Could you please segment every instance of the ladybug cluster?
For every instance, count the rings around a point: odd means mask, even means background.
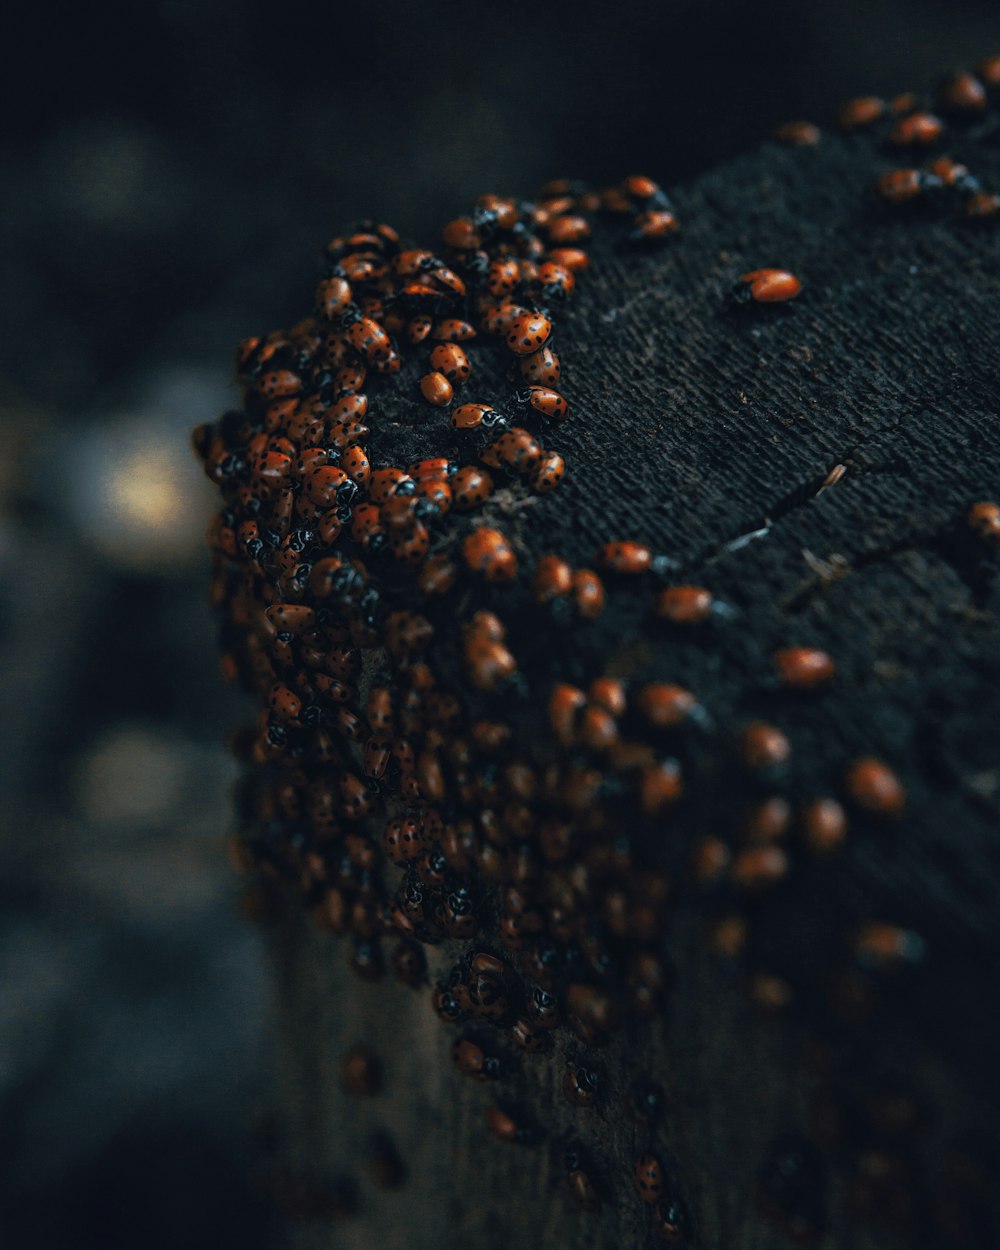
[[[900,820],[907,794],[890,765],[871,756],[847,764],[837,793],[798,793],[790,780],[795,744],[780,725],[750,719],[733,732],[697,692],[676,681],[632,681],[607,672],[568,682],[551,668],[543,690],[523,676],[523,626],[515,637],[504,599],[523,587],[518,612],[584,626],[600,617],[619,587],[640,588],[659,629],[708,642],[735,614],[709,587],[678,582],[672,559],[626,537],[604,542],[582,568],[552,551],[528,566],[506,519],[527,498],[539,509],[572,468],[552,444],[570,413],[556,342],[558,320],[590,262],[586,244],[597,221],[619,229],[624,248],[643,249],[673,237],[679,225],[667,195],[650,179],[636,176],[600,193],[566,180],[548,184],[533,203],[487,194],[444,228],[439,252],[407,246],[389,225],[367,223],[329,243],[311,314],[291,329],[245,340],[236,355],[243,405],[194,432],[195,449],[224,498],[209,535],[216,565],[211,598],[222,615],[223,674],[254,692],[262,710],[237,747],[247,762],[234,855],[240,867],[295,882],[320,926],[347,939],[357,975],[427,988],[438,1016],[458,1030],[452,1053],[457,1071],[485,1084],[504,1081],[509,1053],[551,1054],[555,1030],[568,1029],[589,1053],[623,1025],[661,1012],[672,984],[664,943],[674,902],[684,888],[700,891],[714,917],[706,941],[722,960],[742,955],[760,899],[787,878],[798,860],[832,855],[844,845],[849,826]],[[698,781],[694,762],[711,754],[734,778],[709,835],[699,828],[667,869],[625,830],[662,831]],[[839,119],[844,130],[886,125],[886,142],[909,148],[935,143],[945,125],[907,100],[852,100]],[[835,657],[793,638],[775,649],[767,682],[790,700],[819,699],[838,682]],[[686,1244],[691,1223],[654,1153],[636,1161],[634,1184],[662,1241]],[[892,971],[921,959],[920,936],[874,918],[850,937],[857,966]],[[939,156],[905,195],[911,170],[885,175],[879,194],[896,203],[947,185],[970,207],[982,191],[968,173]],[[796,299],[803,284],[791,271],[756,268],[735,280],[729,306],[767,306]],[[430,432],[422,454],[394,456],[392,431],[380,430],[379,389],[406,387],[415,411],[411,433]],[[942,91],[941,113],[975,120],[1000,82],[1000,58],[980,66],[981,107],[964,75]],[[583,1113],[602,1098],[598,1067],[588,1058],[568,1062],[560,1084],[566,1101]],[[499,1098],[485,1119],[498,1140],[529,1146],[541,1132]],[[600,1186],[579,1151],[567,1158],[568,1184],[583,1210],[600,1210]],[[759,968],[747,982],[752,1001],[772,1012],[795,996],[783,978]],[[1000,509],[980,502],[967,515],[969,530],[996,546]],[[378,1080],[376,1063],[359,1052],[345,1065],[344,1082],[358,1093]],[[780,141],[807,148],[819,141],[819,130],[801,121],[781,128]],[[431,976],[427,949],[461,951],[447,978]],[[373,1152],[390,1184],[403,1177],[384,1142]],[[472,399],[473,388],[500,371],[503,393]]]

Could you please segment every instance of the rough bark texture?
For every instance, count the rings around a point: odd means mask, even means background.
[[[854,822],[846,851],[833,861],[802,860],[755,916],[748,964],[779,972],[796,991],[792,1011],[766,1019],[749,1006],[742,980],[704,950],[712,899],[680,897],[670,948],[678,979],[667,1019],[621,1035],[592,1058],[605,1077],[599,1106],[580,1111],[561,1099],[554,1060],[522,1056],[500,1091],[457,1074],[447,1053],[455,1035],[433,1015],[426,992],[357,980],[336,940],[313,929],[293,906],[282,915],[275,942],[283,1025],[280,1160],[295,1175],[361,1177],[359,1213],[345,1222],[299,1221],[287,1241],[297,1247],[630,1247],[654,1244],[648,1213],[628,1181],[636,1155],[653,1146],[692,1212],[694,1245],[755,1250],[791,1244],[755,1211],[754,1181],[772,1139],[789,1130],[816,1136],[810,1106],[833,1066],[861,1085],[873,1074],[902,1079],[927,1109],[922,1137],[905,1145],[916,1182],[898,1228],[865,1225],[847,1198],[852,1165],[839,1147],[822,1156],[829,1203],[824,1248],[922,1245],[922,1209],[958,1136],[988,1127],[997,1094],[998,1017],[988,977],[998,950],[996,888],[1000,878],[1000,741],[997,730],[1000,624],[995,555],[962,521],[971,502],[1000,495],[997,405],[1000,269],[997,226],[964,223],[951,203],[887,212],[872,202],[871,183],[896,161],[875,138],[825,136],[815,150],[768,146],[675,193],[683,233],[655,253],[597,240],[594,267],[562,323],[559,346],[574,416],[551,441],[567,460],[568,478],[553,496],[523,501],[499,493],[490,506],[526,560],[556,550],[583,565],[602,541],[633,537],[682,562],[678,579],[708,585],[738,613],[691,641],[650,622],[647,589],[618,585],[598,628],[574,631],[507,605],[514,649],[530,682],[588,680],[603,668],[634,679],[680,680],[698,693],[712,718],[712,749],[694,753],[690,809],[655,854],[677,864],[688,853],[689,833],[728,819],[747,795],[726,750],[732,732],[751,715],[780,723],[795,743],[792,795],[839,792],[846,762],[869,752],[892,762],[908,789],[908,816],[894,827]],[[874,981],[875,1008],[857,1027],[830,1006],[830,978],[847,961],[847,934],[868,917],[916,929],[928,946],[918,970]],[[441,454],[454,436],[417,401],[386,394],[373,452]],[[820,698],[782,692],[770,681],[768,655],[791,642],[824,647],[838,659],[838,683]],[[741,272],[773,264],[801,275],[805,294],[791,307],[727,310],[725,294]],[[341,1091],[337,1071],[345,1048],[364,1039],[383,1059],[386,1091],[362,1101]],[[366,1143],[374,1130],[389,1130],[408,1167],[405,1185],[387,1194],[363,1179]],[[541,1133],[533,1146],[504,1145],[487,1135],[483,1112],[498,1097],[526,1110]],[[994,133],[956,132],[948,147],[990,186],[1000,185],[1000,153]],[[622,1111],[635,1077],[648,1072],[665,1088],[668,1109],[655,1131],[638,1128]],[[578,1142],[605,1200],[600,1216],[577,1211],[567,1190],[563,1153]],[[526,735],[537,734],[541,713],[530,697],[513,711]],[[847,475],[819,496],[817,487],[838,463]],[[767,535],[741,545],[732,541],[767,525]],[[432,977],[455,958],[439,949]]]

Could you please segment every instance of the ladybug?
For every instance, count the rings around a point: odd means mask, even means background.
[[[854,762],[847,771],[845,782],[848,795],[858,807],[874,815],[889,818],[898,818],[906,807],[905,790],[895,773],[882,761],[874,757],[864,757]]]
[[[465,663],[471,682],[476,688],[487,691],[494,691],[517,671],[516,660],[508,649],[500,642],[483,637],[473,637],[466,644],[464,653]]]
[[[583,619],[595,619],[603,612],[606,601],[604,587],[598,575],[591,569],[580,569],[573,574],[571,595],[577,612]]]
[[[565,746],[571,745],[575,738],[578,719],[581,711],[587,702],[586,695],[576,687],[568,684],[558,684],[553,688],[548,705],[548,714],[549,722],[560,743]]]
[[[365,745],[363,759],[363,770],[366,776],[374,780],[380,779],[384,776],[391,757],[390,747],[387,743],[375,737],[370,737]]]
[[[499,1060],[486,1054],[480,1046],[470,1039],[462,1038],[455,1041],[452,1048],[452,1060],[460,1071],[478,1081],[497,1079],[501,1076],[501,1066]]]
[[[254,384],[256,391],[268,399],[272,399],[296,395],[303,390],[303,380],[298,374],[288,368],[271,370],[261,373]]]
[[[431,333],[431,337],[438,341],[449,343],[460,343],[476,338],[476,332],[474,327],[466,321],[455,318],[446,318],[436,322]]]
[[[483,314],[481,323],[483,331],[494,336],[507,335],[515,320],[522,315],[527,314],[528,310],[520,304],[510,301],[505,301],[499,304],[487,306]]]
[[[567,1182],[570,1190],[578,1206],[583,1210],[590,1213],[596,1213],[600,1211],[601,1205],[600,1197],[587,1171],[582,1167],[580,1159],[576,1152],[568,1152],[566,1156]]]
[[[315,611],[307,606],[294,604],[283,603],[273,605],[264,611],[266,618],[278,632],[287,632],[298,635],[312,628],[315,622],[316,616]]]
[[[548,1046],[547,1032],[536,1023],[525,1017],[518,1017],[509,1028],[509,1036],[517,1047],[527,1053],[535,1054],[544,1052]]]
[[[516,576],[518,566],[517,559],[505,536],[498,530],[483,527],[473,531],[464,538],[462,545],[462,553],[468,569],[483,576],[489,581],[509,581]]]
[[[598,1074],[592,1070],[573,1066],[567,1066],[562,1081],[562,1089],[564,1097],[570,1104],[585,1108],[593,1107],[597,1095],[598,1087]]]
[[[425,314],[420,314],[410,319],[407,324],[405,333],[410,344],[417,345],[422,342],[430,335],[434,325],[433,317]]]
[[[624,714],[626,707],[626,693],[623,683],[617,679],[609,677],[602,677],[594,680],[588,689],[588,695],[591,701],[604,709],[612,716],[619,717]]]
[[[935,175],[914,169],[897,169],[888,172],[880,177],[875,184],[875,192],[879,199],[888,204],[898,205],[917,201],[928,191],[941,187],[941,180]]]
[[[524,356],[535,352],[544,345],[551,335],[552,324],[548,317],[539,312],[523,312],[513,319],[506,337],[507,346],[515,355]]]
[[[636,1160],[634,1168],[634,1184],[639,1195],[644,1202],[651,1204],[655,1203],[660,1199],[664,1185],[664,1177],[662,1165],[657,1157],[652,1154],[645,1154]]]
[[[802,288],[801,281],[792,273],[779,269],[761,269],[742,274],[733,291],[734,299],[739,303],[751,300],[757,303],[770,303],[785,302],[797,297]]]
[[[376,550],[385,545],[387,538],[385,530],[381,523],[380,511],[377,505],[373,503],[368,503],[355,508],[351,520],[351,537],[363,547]]]
[[[986,87],[991,89],[1000,87],[1000,54],[995,54],[985,58],[977,67],[977,73],[980,80]]]
[[[341,452],[350,447],[366,440],[370,433],[370,429],[359,421],[352,419],[338,422],[330,427],[328,437],[330,445],[334,450]]]
[[[575,215],[565,214],[556,217],[547,224],[546,231],[551,244],[558,247],[576,244],[589,237],[591,230],[589,223],[583,218]]]
[[[315,295],[315,305],[317,314],[320,318],[332,321],[347,308],[353,298],[352,289],[348,281],[342,276],[324,278],[318,285]]]
[[[748,841],[762,843],[777,841],[784,837],[791,822],[791,808],[786,799],[779,795],[774,795],[751,808],[747,816],[745,827],[745,835]]]
[[[521,279],[520,265],[516,260],[510,257],[500,257],[490,263],[486,279],[486,285],[491,295],[497,298],[501,298],[511,293],[517,286]]]
[[[963,72],[955,75],[942,84],[937,95],[939,105],[945,113],[965,118],[973,118],[986,111],[988,104],[987,93],[982,81],[970,72]]]
[[[473,909],[473,901],[466,886],[458,886],[447,895],[441,910],[441,919],[449,935],[456,938],[468,939],[474,936],[478,928],[478,922]]]
[[[568,594],[572,586],[572,570],[570,565],[559,556],[551,554],[542,557],[537,564],[532,584],[533,594],[536,602],[543,604]]]
[[[348,329],[347,334],[352,345],[369,365],[384,364],[392,359],[392,345],[388,335],[378,322],[368,317],[359,317]]]
[[[450,558],[442,553],[438,553],[425,561],[418,576],[418,586],[421,592],[426,595],[447,594],[456,584],[458,569]]]
[[[471,218],[463,216],[448,222],[442,230],[442,238],[446,245],[459,251],[466,251],[478,249],[481,244],[481,239]]]
[[[843,843],[846,834],[847,820],[844,810],[840,803],[831,798],[818,798],[809,802],[803,809],[801,815],[802,832],[809,849],[817,854],[827,854],[838,849]]]
[[[677,1197],[658,1201],[653,1213],[653,1225],[654,1231],[659,1239],[669,1244],[687,1245],[690,1237],[690,1222],[685,1208]]]
[[[404,610],[391,613],[385,618],[384,641],[389,654],[398,660],[414,656],[426,650],[432,640],[434,632],[433,625],[424,615]]]
[[[401,865],[411,863],[420,858],[425,849],[419,823],[413,816],[392,820],[385,826],[383,834],[383,845],[388,856],[394,863]]]
[[[643,769],[639,777],[639,795],[640,805],[644,814],[651,816],[659,815],[679,800],[683,792],[683,782],[680,764],[674,759],[667,758]]]
[[[791,746],[786,736],[776,727],[764,722],[754,721],[745,726],[740,738],[740,752],[743,763],[750,769],[757,771],[777,768],[786,764],[791,754]]]
[[[717,604],[711,592],[704,587],[692,586],[675,586],[666,588],[658,593],[654,602],[654,612],[657,617],[676,625],[688,625],[704,623],[710,615],[722,605]]]
[[[543,388],[549,388],[559,384],[561,369],[559,360],[551,341],[536,351],[520,358],[518,362],[519,373],[529,382]]]
[[[437,1015],[447,1023],[456,1023],[462,1018],[463,1013],[455,997],[448,987],[439,986],[432,992],[432,1005]]]
[[[944,129],[944,124],[941,119],[929,113],[917,112],[898,120],[889,132],[889,142],[900,147],[928,147],[934,145],[940,137]]]
[[[647,572],[652,562],[652,553],[649,548],[638,542],[609,542],[599,549],[595,556],[595,565],[613,573],[634,575]]]
[[[649,243],[661,241],[677,231],[679,227],[678,219],[671,210],[648,210],[639,214],[635,219],[628,238],[634,243]]]
[[[489,1131],[500,1141],[519,1144],[530,1144],[534,1139],[534,1134],[526,1127],[518,1122],[514,1116],[497,1106],[490,1106],[486,1112],[486,1121]]]
[[[452,384],[443,373],[437,371],[426,374],[420,381],[420,387],[421,393],[426,401],[434,406],[444,406],[451,402],[453,394]]]
[[[384,504],[395,497],[410,497],[416,494],[416,483],[412,477],[401,468],[391,467],[373,471],[368,485],[368,497],[373,504]]]
[[[370,480],[372,470],[367,456],[363,448],[357,444],[346,448],[340,459],[340,466],[343,470],[359,488],[365,488]]]
[[[1000,212],[1000,195],[983,192],[976,192],[968,197],[963,207],[963,216],[970,221],[983,221],[990,220]]]
[[[297,723],[304,708],[302,702],[294,692],[287,686],[281,683],[276,683],[271,689],[269,696],[269,705],[273,713],[282,721],[288,723]]]
[[[378,1058],[370,1048],[360,1043],[351,1047],[343,1057],[340,1067],[340,1078],[342,1086],[348,1093],[361,1097],[370,1097],[380,1092],[383,1086],[382,1066]]]
[[[965,518],[967,526],[976,534],[990,545],[995,546],[1000,546],[1000,505],[991,501],[976,502],[969,508]]]
[[[872,125],[884,115],[886,108],[885,101],[877,97],[872,96],[858,97],[848,101],[840,110],[837,120],[840,128],[849,131],[866,128]]]
[[[815,124],[801,120],[794,120],[778,126],[773,133],[773,138],[778,142],[788,146],[799,147],[810,147],[818,145],[821,137],[820,130]]]
[[[779,679],[784,685],[798,689],[812,689],[828,683],[835,675],[835,663],[826,652],[815,648],[803,647],[788,647],[774,653],[772,660]]]
[[[519,473],[527,473],[538,463],[542,454],[541,446],[527,430],[521,427],[512,427],[504,433],[481,454],[481,459],[490,467],[498,469],[504,467]]]
[[[915,932],[882,922],[870,922],[860,926],[854,941],[854,953],[860,965],[881,970],[891,970],[905,965],[918,963],[924,957],[926,946],[924,940]]]
[[[452,428],[463,430],[477,429],[482,426],[489,428],[495,425],[505,423],[505,418],[490,405],[479,403],[469,403],[461,405],[452,411],[450,419]]]
[[[441,374],[452,384],[457,384],[467,380],[471,372],[469,360],[465,351],[456,343],[440,343],[430,352],[430,360],[431,368]]]
[[[569,415],[569,408],[567,402],[558,392],[542,386],[531,386],[519,399],[529,405],[536,411],[549,418],[560,422],[566,420]]]
[[[534,282],[542,289],[546,298],[564,299],[571,295],[575,286],[575,276],[570,269],[551,260],[547,260],[538,267]]]
[[[656,728],[663,729],[675,728],[689,719],[699,719],[700,704],[691,692],[677,685],[662,683],[650,683],[641,688],[637,696],[637,707],[646,720]]]

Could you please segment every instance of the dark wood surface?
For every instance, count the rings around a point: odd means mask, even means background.
[[[504,613],[530,689],[552,680],[585,681],[604,669],[634,679],[679,680],[698,694],[711,718],[677,827],[641,831],[653,857],[675,867],[687,858],[691,837],[730,820],[748,796],[732,765],[732,736],[748,717],[775,720],[793,739],[792,796],[841,792],[846,763],[868,753],[890,760],[908,790],[907,816],[893,826],[854,818],[845,852],[830,862],[795,853],[790,878],[755,911],[748,965],[780,973],[796,994],[791,1011],[771,1019],[750,1008],[743,978],[705,953],[705,931],[717,902],[682,891],[669,945],[678,980],[666,1019],[620,1035],[593,1057],[605,1077],[598,1108],[572,1109],[557,1092],[555,1060],[523,1057],[500,1092],[539,1128],[537,1145],[507,1146],[489,1137],[482,1117],[498,1090],[458,1075],[448,1057],[454,1032],[434,1017],[425,992],[355,978],[338,943],[290,909],[278,927],[283,1088],[279,1159],[296,1175],[359,1177],[360,1211],[344,1222],[301,1221],[288,1236],[294,1247],[636,1247],[654,1243],[646,1212],[628,1181],[634,1157],[652,1143],[692,1213],[696,1246],[761,1250],[792,1244],[755,1212],[754,1183],[769,1142],[785,1131],[814,1135],[813,1099],[835,1069],[851,1088],[875,1075],[905,1082],[927,1109],[908,1184],[910,1213],[897,1232],[865,1226],[848,1200],[852,1165],[842,1150],[826,1151],[827,1249],[932,1245],[920,1212],[943,1176],[935,1165],[968,1130],[988,1128],[997,1093],[998,1018],[989,970],[996,965],[1000,871],[1000,626],[996,552],[974,538],[962,519],[971,502],[999,497],[1000,225],[963,222],[953,201],[889,212],[872,200],[874,178],[903,161],[877,135],[824,137],[815,150],[766,146],[675,193],[683,231],[659,250],[636,253],[609,232],[595,241],[594,264],[558,333],[572,419],[549,440],[568,460],[567,482],[544,500],[499,491],[485,511],[515,539],[522,561],[554,550],[583,565],[602,541],[634,537],[679,561],[678,578],[709,585],[735,612],[692,640],[668,633],[648,615],[649,589],[616,583],[607,613],[587,630],[541,621],[522,587],[503,589]],[[831,980],[850,965],[849,934],[864,919],[881,919],[919,932],[927,952],[918,969],[869,982],[875,1004],[862,1027],[846,1023],[831,1005]],[[446,454],[455,436],[414,399],[384,396],[373,455]],[[819,697],[776,689],[767,658],[778,645],[819,645],[837,657],[837,683]],[[803,277],[804,294],[790,307],[731,309],[726,292],[744,270],[784,266]],[[365,1101],[341,1092],[336,1072],[344,1049],[364,1039],[383,1059],[386,1091]],[[364,1179],[365,1142],[375,1129],[390,1131],[408,1166],[400,1190],[382,1194]],[[951,130],[948,151],[1000,188],[1000,150],[995,129]],[[562,1154],[575,1142],[589,1155],[605,1200],[600,1217],[573,1209]],[[623,1114],[629,1086],[647,1070],[668,1093],[663,1123],[649,1138]],[[540,735],[539,703],[528,696],[510,712],[528,742]],[[435,657],[447,666],[448,628],[439,621]],[[847,472],[821,495],[817,487],[837,464]],[[439,950],[432,974],[452,962]]]

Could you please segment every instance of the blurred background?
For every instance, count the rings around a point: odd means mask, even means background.
[[[0,775],[0,1242],[6,1249],[273,1246],[278,1234],[252,1181],[268,1110],[269,987],[265,946],[243,915],[224,853],[233,772],[225,742],[247,711],[218,678],[202,539],[212,497],[188,449],[187,431],[233,402],[230,357],[239,338],[298,318],[308,308],[322,244],[352,218],[373,215],[425,241],[483,190],[529,195],[542,180],[565,174],[601,181],[642,170],[671,185],[753,144],[788,117],[825,121],[848,95],[898,92],[1000,49],[1000,23],[993,0],[770,0],[589,0],[531,5],[381,1],[376,5],[306,5],[297,0],[109,0],[98,6],[40,4],[6,16],[0,238],[0,669],[2,680]]]

